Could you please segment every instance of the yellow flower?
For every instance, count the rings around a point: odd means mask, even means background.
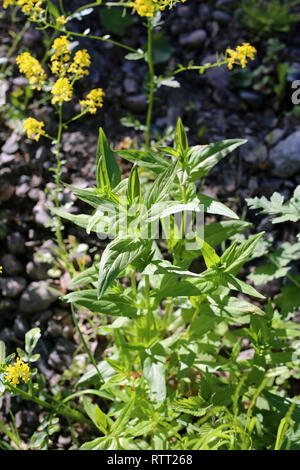
[[[40,18],[39,17],[45,13],[45,8],[44,10],[41,6],[44,2],[44,0],[17,0],[16,4],[22,7],[22,12],[30,16],[31,20],[36,21]]]
[[[75,74],[77,79],[81,78],[85,75],[89,74],[88,70],[83,69],[86,67],[89,67],[91,63],[90,56],[87,51],[87,50],[83,49],[76,52],[74,58],[73,62],[70,66],[68,70],[68,73]]]
[[[89,92],[86,98],[88,99],[84,100],[80,100],[80,106],[81,104],[82,108],[86,108],[91,114],[95,114],[97,110],[97,108],[99,108],[103,106],[103,96],[106,96],[105,95],[104,91],[100,88],[96,89],[94,89]]]
[[[59,78],[55,83],[52,88],[51,93],[54,95],[51,102],[54,104],[57,102],[60,103],[71,100],[72,96],[73,89],[71,84],[67,78]]]
[[[226,56],[227,64],[229,69],[232,70],[234,64],[238,64],[243,68],[245,68],[247,63],[247,59],[253,60],[255,59],[255,55],[258,51],[252,46],[248,43],[243,43],[242,46],[238,46],[235,50],[229,48],[226,50],[227,58]]]
[[[14,5],[14,0],[3,0],[3,8],[5,9],[9,6]]]
[[[15,386],[19,384],[19,379],[22,379],[25,383],[28,382],[30,375],[30,370],[27,364],[24,363],[23,360],[18,357],[17,360],[14,365],[10,365],[5,367],[6,375],[6,381],[8,382],[15,387]]]
[[[25,52],[17,57],[16,61],[19,67],[20,72],[24,74],[29,81],[30,85],[34,88],[40,90],[46,79],[46,75],[43,69],[38,60],[31,56],[30,52]]]
[[[177,3],[180,1],[184,2],[187,0],[133,0],[135,1],[130,1],[129,6],[133,7],[140,16],[152,17],[154,14],[156,10],[163,10],[167,7],[171,8]]]
[[[23,126],[24,129],[27,133],[27,137],[33,139],[37,141],[39,140],[40,136],[45,134],[45,130],[41,128],[45,127],[44,126],[44,122],[37,120],[33,118],[29,118],[24,121]]]
[[[2,274],[3,268],[4,267],[0,266],[0,274]]]
[[[70,52],[69,47],[70,43],[66,36],[61,36],[55,40],[52,47],[54,52],[51,57],[51,69],[52,73],[62,76],[65,75],[68,67],[68,63],[70,59]]]
[[[63,16],[61,16],[57,18],[56,17],[56,22],[62,25],[66,24],[68,20],[65,16],[61,15]]]

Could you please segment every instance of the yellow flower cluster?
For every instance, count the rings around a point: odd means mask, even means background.
[[[6,381],[8,382],[15,387],[15,386],[19,384],[20,379],[22,379],[25,383],[28,382],[30,375],[30,370],[27,364],[24,363],[22,359],[18,358],[14,365],[10,365],[6,367],[5,372],[6,370]]]
[[[33,88],[40,90],[46,79],[46,74],[43,69],[38,60],[31,56],[30,52],[25,52],[17,57],[16,61],[19,67],[20,72],[25,74],[26,77],[29,81]]]
[[[14,6],[12,5],[20,6],[24,14],[29,15],[32,21],[36,21],[45,13],[45,9],[41,7],[44,2],[44,0],[3,0],[3,6],[5,9],[9,6]]]
[[[57,75],[64,76],[67,72],[69,66],[68,62],[70,61],[71,53],[69,49],[70,43],[66,36],[61,36],[55,40],[52,47],[53,53],[50,59],[51,61],[51,72]]]
[[[80,100],[80,106],[81,104],[82,108],[87,109],[91,114],[95,114],[97,110],[97,108],[99,108],[103,106],[103,96],[106,96],[105,95],[104,91],[100,88],[96,89],[94,89],[89,92],[86,98],[88,99],[84,100]]]
[[[87,51],[87,50],[83,49],[76,52],[73,61],[68,70],[68,72],[75,75],[77,79],[81,78],[85,75],[89,74],[88,70],[84,69],[85,67],[89,67],[91,63],[90,56]]]
[[[4,267],[0,266],[0,274],[2,274],[3,268]]]
[[[55,83],[52,88],[51,93],[54,95],[51,101],[54,105],[56,102],[61,103],[66,102],[71,100],[73,91],[72,86],[68,78],[59,78]]]
[[[37,141],[39,140],[40,136],[45,134],[45,130],[43,129],[44,125],[44,122],[37,120],[33,118],[29,118],[24,121],[23,126],[24,130],[27,132],[27,137],[33,139]]]
[[[226,57],[228,67],[231,71],[233,69],[233,65],[235,64],[242,65],[240,66],[245,69],[247,62],[248,57],[249,59],[254,60],[255,59],[255,55],[258,51],[252,46],[248,43],[243,43],[242,46],[238,46],[235,50],[228,48],[226,51],[227,56]]]
[[[178,1],[184,2],[187,0],[133,0],[135,1],[130,1],[129,6],[133,7],[140,16],[152,17],[154,14],[156,10],[163,10],[167,7],[172,8],[176,3],[180,2]]]

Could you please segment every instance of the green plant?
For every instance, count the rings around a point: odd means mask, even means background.
[[[243,22],[247,27],[256,31],[259,36],[265,36],[276,33],[289,31],[292,24],[299,21],[300,17],[298,14],[295,14],[291,11],[294,6],[299,4],[299,0],[290,0],[286,1],[278,0],[247,0],[240,3],[240,7],[244,13],[241,17]]]

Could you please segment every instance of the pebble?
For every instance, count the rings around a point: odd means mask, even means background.
[[[270,154],[270,160],[273,165],[271,172],[273,176],[277,176],[283,178],[291,177],[300,171],[300,129],[283,140],[279,142],[276,146],[271,149]]]
[[[11,278],[4,278],[0,280],[1,284],[2,295],[5,297],[14,298],[20,295],[21,293],[24,289],[26,285],[26,281],[25,279],[20,277],[14,277],[16,278],[9,277]]]
[[[182,46],[187,47],[192,47],[190,48],[197,47],[203,45],[203,44],[207,38],[207,34],[205,30],[201,29],[197,29],[199,30],[192,31],[191,33],[182,34],[179,38],[179,42]]]
[[[124,106],[138,113],[143,112],[147,110],[147,99],[146,95],[140,94],[136,94],[138,95],[133,95],[125,96],[123,100],[123,102]]]
[[[7,240],[8,250],[15,255],[19,255],[24,254],[25,250],[25,243],[26,241],[22,234],[18,232],[11,233],[13,234],[8,235]]]
[[[17,317],[15,319],[13,327],[16,337],[20,339],[24,339],[26,333],[30,328],[29,324],[27,320],[24,316],[20,315],[17,315]]]
[[[4,255],[3,255],[1,259],[1,263],[0,263],[3,267],[3,272],[4,270],[5,275],[12,276],[16,276],[22,272],[23,270],[23,266],[19,260],[13,255],[9,253]]]
[[[45,310],[59,298],[60,294],[58,291],[52,289],[49,283],[45,281],[31,282],[23,293],[20,300],[19,307],[20,312],[26,315],[31,315]]]

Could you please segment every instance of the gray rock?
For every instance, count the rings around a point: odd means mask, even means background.
[[[37,262],[39,261],[31,261],[27,263],[26,268],[26,272],[30,278],[31,280],[35,281],[46,280],[48,277],[48,270],[50,269],[51,265],[52,264]]]
[[[280,177],[285,178],[292,176],[300,171],[300,131],[296,131],[285,139],[279,142],[270,152],[270,160],[273,165],[272,171],[272,175]]]
[[[139,90],[139,88],[137,82],[132,78],[125,78],[123,84],[125,92],[129,94],[136,94]]]
[[[20,339],[24,339],[26,333],[29,329],[30,328],[29,324],[27,320],[24,316],[18,315],[15,319],[13,328],[14,330],[15,335]]]
[[[51,319],[52,320],[49,320],[47,329],[46,331],[47,335],[48,335],[53,338],[56,338],[62,335],[62,329],[60,325],[58,323]]]
[[[2,295],[5,297],[14,298],[21,294],[21,293],[24,289],[26,285],[26,280],[20,277],[13,278],[11,277],[12,278],[7,278],[1,279],[1,285]]]
[[[13,300],[9,298],[0,298],[0,309],[1,315],[6,312],[14,310],[16,310],[16,302]]]
[[[258,93],[246,90],[239,91],[239,95],[242,100],[247,103],[249,107],[253,109],[257,109],[263,107],[265,102],[264,96]]]
[[[10,252],[16,255],[19,255],[24,253],[26,249],[25,244],[26,240],[25,239],[19,232],[14,232],[16,233],[13,233],[7,237],[7,242],[8,248]]]
[[[220,10],[217,10],[213,12],[213,17],[218,23],[223,24],[228,24],[231,20],[231,15],[225,12]]]
[[[11,135],[2,147],[2,152],[9,154],[13,154],[17,151],[19,147],[18,142],[20,139],[20,135],[19,137],[16,133],[12,133]]]
[[[266,146],[259,141],[260,140],[255,137],[251,136],[246,136],[246,139],[248,139],[248,142],[244,145],[242,145],[239,149],[240,154],[243,160],[249,163],[259,163],[266,160],[267,156],[267,150]]]
[[[125,106],[133,111],[138,112],[144,112],[147,108],[147,98],[146,96],[142,94],[137,94],[139,95],[131,95],[124,98],[123,101],[124,106]]]
[[[49,283],[44,281],[38,282],[32,282],[26,289],[23,293],[20,300],[19,307],[20,312],[26,315],[31,315],[35,313],[44,311],[53,303],[60,297],[60,293],[52,287]]]
[[[207,34],[205,30],[199,29],[189,33],[183,34],[179,37],[179,42],[182,46],[187,47],[197,47],[202,45],[205,41],[207,37]]]
[[[13,254],[6,254],[1,258],[1,262],[0,264],[2,265],[5,272],[8,276],[15,276],[21,273],[23,269],[22,265]]]
[[[44,205],[39,202],[38,203],[33,209],[33,212],[35,220],[35,221],[38,225],[43,226],[51,220],[51,218],[46,210],[45,211]]]
[[[222,89],[228,88],[228,87],[230,83],[230,74],[228,69],[225,64],[225,66],[217,67],[209,69],[206,70],[205,76],[212,87]],[[204,64],[208,63],[212,63],[216,61],[216,57],[215,55],[211,55],[206,57],[205,57],[202,63]]]

